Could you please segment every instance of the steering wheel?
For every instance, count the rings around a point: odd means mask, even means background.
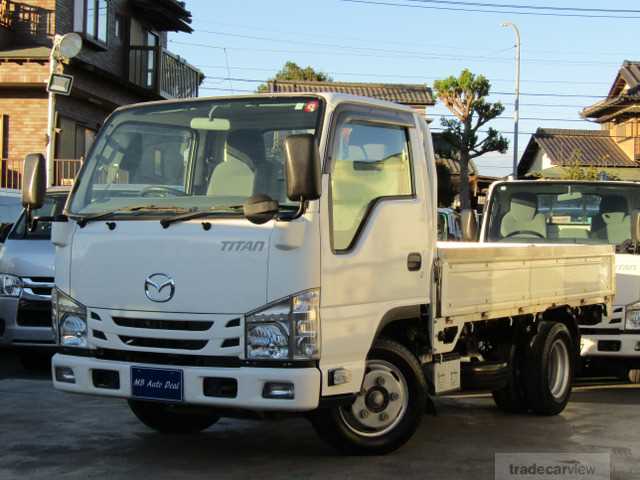
[[[544,235],[536,231],[530,230],[516,230],[506,235],[504,238],[510,238],[516,235],[522,235],[520,234],[528,235],[532,235],[542,239],[546,239]]]
[[[185,192],[181,190],[172,187],[161,185],[153,185],[144,188],[141,192],[141,196],[148,196],[152,194],[165,194],[161,196],[168,196],[168,194],[172,194],[174,196],[185,196]]]

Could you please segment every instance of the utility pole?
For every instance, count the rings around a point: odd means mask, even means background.
[[[503,27],[510,27],[514,30],[516,39],[515,50],[516,48],[515,59],[516,76],[515,83],[514,119],[513,159],[513,176],[516,180],[518,176],[517,172],[518,160],[518,138],[519,116],[520,79],[520,51],[521,45],[520,32],[516,25],[511,22],[505,22],[500,25]]]

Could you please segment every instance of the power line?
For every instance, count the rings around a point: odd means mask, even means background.
[[[333,75],[358,76],[377,78],[411,78],[427,80],[437,80],[441,77],[432,77],[416,74],[382,74],[370,72],[349,72],[327,71],[328,74]],[[579,85],[610,85],[612,82],[606,82],[562,80],[553,80],[532,79],[528,80],[521,80],[521,83],[556,84]],[[234,66],[232,70],[260,71],[267,72],[276,72],[280,67],[271,68],[249,67],[242,67]],[[195,67],[202,69],[219,69],[223,70],[227,68],[222,65],[203,65],[199,64]],[[489,80],[492,82],[508,82],[512,83],[514,79],[508,79],[494,78]],[[207,78],[224,78],[207,75]]]
[[[313,38],[315,41],[319,38],[328,38],[335,42],[336,38],[335,35],[328,35],[317,32],[303,31],[296,31],[266,28],[255,25],[220,22],[210,19],[203,20],[199,19],[209,28],[212,24],[227,27],[249,30],[252,34],[256,31],[267,32],[273,34],[295,36],[295,39],[290,41],[298,42],[301,37]],[[585,51],[576,51],[540,50],[527,48],[527,52],[546,53],[560,54],[566,56],[579,54],[588,56],[590,58],[597,56],[614,56],[626,57],[635,55],[629,51],[627,55],[619,50],[603,52]],[[452,49],[457,51],[463,48],[467,51],[478,50],[467,46],[454,46],[450,44],[436,43],[420,44],[420,48],[428,48],[435,47],[448,49]],[[340,39],[368,43],[379,41],[379,38],[367,38],[341,35]],[[401,41],[385,38],[383,44],[402,45],[416,47],[416,41]],[[207,32],[197,27],[194,33]]]
[[[350,52],[344,52],[313,50],[268,49],[264,48],[233,47],[169,40],[172,44],[220,50],[226,49],[231,50],[246,51],[266,53],[305,54],[339,56],[350,56],[384,58],[390,58],[394,59],[401,58],[424,60],[463,61],[480,59],[487,63],[512,63],[512,59],[508,58],[497,58],[489,57],[483,58],[476,56],[452,56],[448,54],[430,54],[412,53],[406,54],[399,51],[391,55],[385,55],[378,53]],[[531,58],[522,61],[527,63],[550,64],[558,64],[574,66],[585,66],[598,65],[617,66],[620,64],[614,62],[590,61],[556,60]]]
[[[492,3],[485,3],[447,0],[405,0],[408,1],[433,4],[440,4],[457,5],[470,6],[487,7],[508,8],[534,10],[566,11],[581,12],[619,13],[633,13],[640,14],[640,10],[611,9],[593,8],[569,7],[560,7],[533,5],[510,4]]]
[[[459,12],[492,13],[522,15],[554,17],[592,18],[594,19],[605,18],[630,19],[640,19],[640,16],[616,15],[599,15],[575,13],[553,13],[533,11],[528,12],[513,10],[498,10],[471,8],[459,8],[429,5],[422,5],[394,3],[381,1],[363,0],[341,0],[341,1],[350,3],[383,6],[426,9]],[[415,1],[413,0],[404,0],[407,1]]]
[[[564,98],[583,98],[600,99],[607,98],[604,96],[600,96],[585,94],[569,94],[553,93],[521,92],[520,95],[524,96]],[[240,81],[252,83],[265,83],[271,80],[266,79],[253,79],[238,77],[231,77],[231,81]],[[501,95],[510,96],[514,96],[515,92],[491,92],[489,96]],[[207,77],[214,79],[219,79],[222,77]]]

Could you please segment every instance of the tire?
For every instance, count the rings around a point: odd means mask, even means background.
[[[210,427],[218,421],[219,417],[214,411],[199,407],[186,406],[136,400],[128,400],[128,405],[135,416],[146,426],[161,433],[174,434],[182,434],[197,433]]]
[[[409,440],[418,428],[423,416],[428,397],[426,380],[416,357],[402,345],[392,340],[378,339],[369,353],[362,389],[352,404],[345,406],[338,406],[317,410],[309,416],[315,430],[322,439],[342,453],[352,455],[381,455],[397,450]]]
[[[639,384],[640,382],[640,369],[630,369],[628,373],[628,378],[629,382],[635,384]]]
[[[510,367],[510,376],[507,385],[500,389],[492,391],[492,396],[497,407],[501,410],[507,413],[525,413],[529,410],[523,378],[523,354],[521,345],[506,345],[502,348],[508,349],[508,354],[504,356],[508,359]]]
[[[541,415],[556,415],[563,411],[570,398],[575,365],[576,354],[570,332],[564,324],[555,322],[543,321],[538,326],[538,331],[531,341],[526,357],[524,374],[526,397],[530,409],[535,413]]]

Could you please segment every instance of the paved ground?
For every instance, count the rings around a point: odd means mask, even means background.
[[[615,479],[640,479],[640,387],[629,385],[591,385],[578,388],[568,409],[558,417],[509,416],[498,412],[485,394],[437,400],[438,415],[426,417],[417,435],[402,450],[389,456],[372,458],[340,457],[319,441],[304,418],[262,422],[224,419],[203,434],[191,436],[162,436],[148,430],[133,418],[123,401],[66,395],[53,390],[45,373],[31,374],[24,372],[12,356],[0,351],[0,479],[72,479],[101,478],[118,479],[273,478],[433,479],[480,480],[493,478],[493,455],[497,452],[611,452]]]

